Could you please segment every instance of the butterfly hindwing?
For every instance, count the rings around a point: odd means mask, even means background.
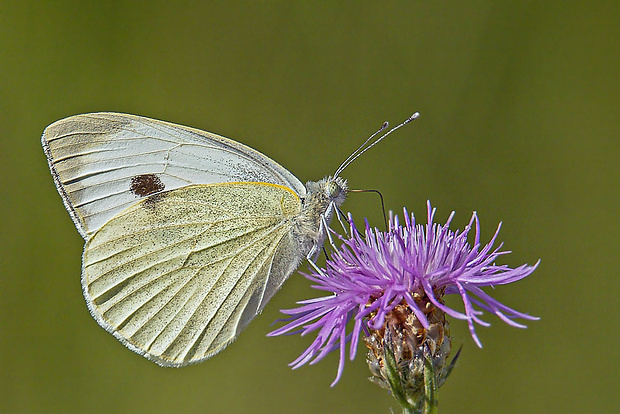
[[[179,366],[201,361],[220,351],[262,310],[266,303],[298,265],[303,257],[291,236],[291,218],[299,216],[301,204],[296,194],[283,186],[257,183],[232,183],[228,184],[196,185],[152,195],[113,217],[88,240],[84,250],[82,284],[89,308],[98,323],[133,350],[164,366]]]

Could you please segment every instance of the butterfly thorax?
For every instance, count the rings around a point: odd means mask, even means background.
[[[300,246],[300,251],[305,257],[314,247],[319,248],[327,235],[327,228],[321,225],[322,221],[328,226],[336,210],[345,200],[348,188],[346,180],[339,177],[335,177],[329,176],[315,182],[311,181],[307,182],[306,187],[307,192],[306,196],[302,197],[302,206],[300,215],[294,219],[293,223],[292,234]]]

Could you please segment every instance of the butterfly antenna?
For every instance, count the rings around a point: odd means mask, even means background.
[[[343,161],[336,171],[334,176],[337,177],[344,169],[353,158],[355,158],[357,153],[360,152],[369,141],[388,127],[389,123],[387,121],[382,124],[379,130],[378,130],[373,134],[351,154]]]
[[[420,114],[416,112],[400,124],[394,127],[371,143],[367,147],[366,145],[373,138],[381,132],[389,125],[386,121],[379,130],[371,136],[343,162],[340,166],[336,171],[334,175],[336,177],[340,175],[351,163],[365,152],[377,144],[389,135],[396,130],[418,118]]]

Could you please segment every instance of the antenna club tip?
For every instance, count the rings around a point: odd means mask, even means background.
[[[410,116],[405,122],[406,123],[408,123],[416,119],[420,116],[420,113],[418,112],[416,112]]]

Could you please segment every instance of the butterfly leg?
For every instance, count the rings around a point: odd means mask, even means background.
[[[312,258],[309,258],[307,259],[310,264],[318,274],[323,275],[325,275],[324,274],[323,270],[319,268],[317,264],[316,264]]]
[[[334,242],[334,240],[331,234],[329,226],[324,215],[321,215],[321,220],[322,226],[321,226],[324,230],[331,246],[336,252],[337,248]],[[339,220],[340,222],[340,217]]]
[[[321,214],[319,221],[318,241],[313,245],[311,249],[308,253],[306,257],[311,266],[320,274],[324,275],[324,272],[316,265],[315,261],[326,237],[327,237],[331,246],[334,251],[337,251],[337,247],[331,234],[328,222],[325,214]],[[338,219],[343,227],[344,229],[344,225],[342,221],[339,216]],[[326,250],[323,248],[324,252]]]
[[[337,214],[336,215],[338,220],[341,225],[342,228],[345,235],[346,236],[348,236],[348,230],[346,226],[344,224],[342,220],[342,216],[343,217],[346,215],[339,209],[341,208],[337,208],[336,211]]]
[[[318,237],[316,242],[313,245],[306,258],[310,261],[316,259],[326,237],[327,237],[329,241],[332,248],[336,249],[333,239],[329,231],[329,226],[326,219],[324,214],[321,214],[319,221]]]

